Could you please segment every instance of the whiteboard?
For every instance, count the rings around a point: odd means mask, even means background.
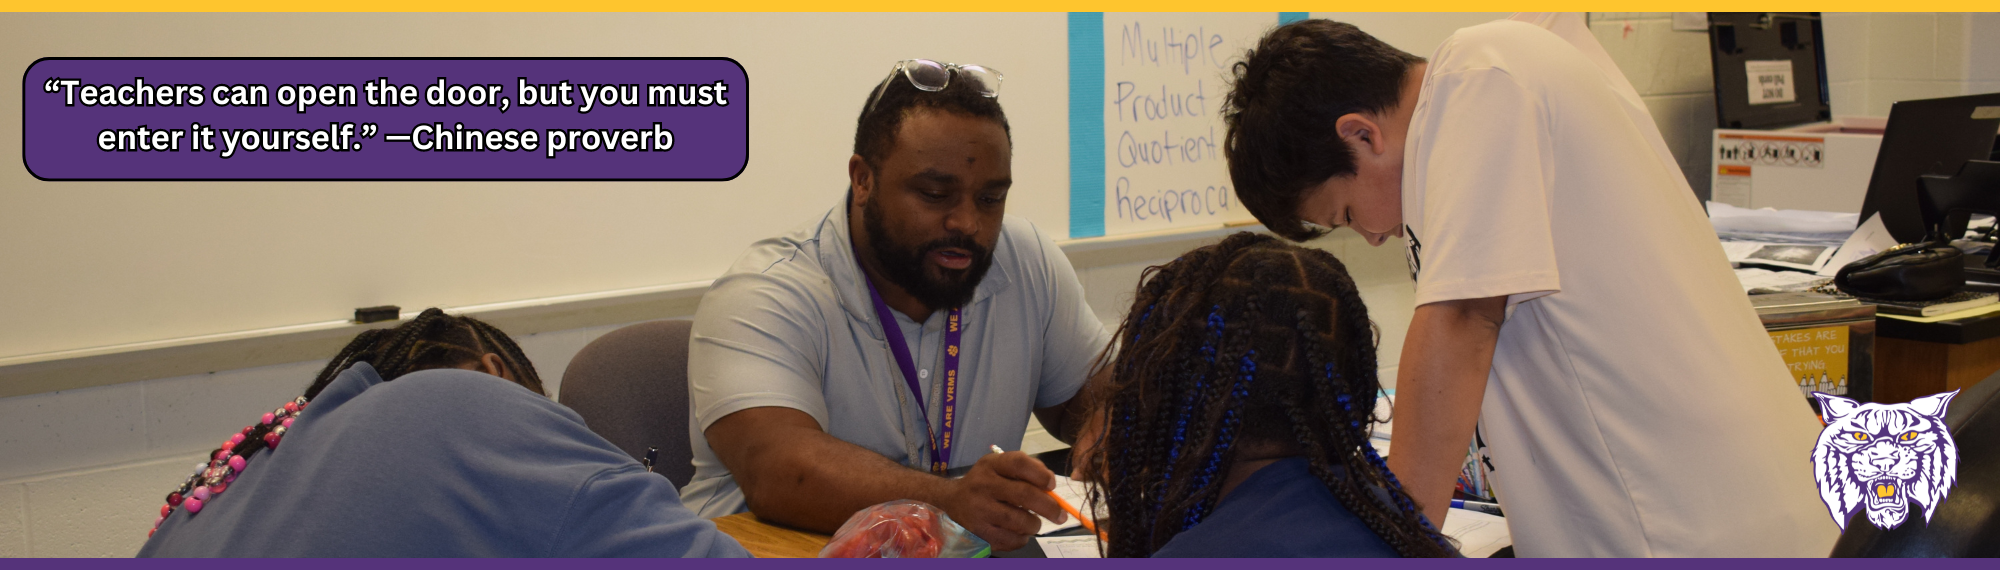
[[[1235,198],[1222,150],[1225,127],[1219,113],[1230,87],[1231,67],[1261,36],[1279,23],[1278,12],[1205,14],[1181,13],[1074,13],[1070,19],[1072,148],[1102,147],[1101,153],[1072,152],[1071,202],[1072,236],[1115,235],[1214,225],[1253,219]]]

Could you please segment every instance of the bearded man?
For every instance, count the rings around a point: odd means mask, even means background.
[[[841,204],[801,229],[754,244],[704,297],[695,317],[690,345],[689,380],[695,477],[683,490],[683,502],[708,518],[749,510],[762,519],[829,533],[860,508],[901,498],[931,503],[1000,550],[1019,548],[1038,532],[1040,516],[1062,522],[1064,513],[1045,491],[1054,487],[1053,472],[1021,451],[988,454],[993,446],[1018,450],[1031,411],[1052,434],[1068,441],[1074,401],[1110,337],[1084,300],[1083,289],[1064,254],[1028,221],[1004,215],[1011,184],[1011,141],[1006,118],[996,99],[1001,76],[988,68],[911,60],[899,62],[864,104],[848,166],[849,188]],[[970,466],[963,478],[944,475]]]

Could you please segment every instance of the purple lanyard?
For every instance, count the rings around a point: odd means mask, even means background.
[[[961,308],[954,308],[949,311],[945,341],[943,409],[942,424],[938,438],[930,439],[931,472],[943,475],[949,468],[955,422],[956,392],[958,385],[958,370],[961,336]],[[894,316],[865,273],[862,278],[867,284],[875,310],[882,325],[890,347],[908,387],[920,410],[920,422],[925,426],[927,438],[931,437],[927,411],[913,360],[906,341]]]

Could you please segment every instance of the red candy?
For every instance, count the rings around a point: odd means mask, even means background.
[[[161,509],[161,516],[164,517],[170,514],[172,510],[173,506],[171,505],[163,505]]]
[[[855,514],[836,534],[820,554],[820,558],[936,558],[944,547],[941,536],[947,532],[932,511],[935,507],[913,502],[895,502],[871,507]]]
[[[176,506],[180,505],[183,499],[182,495],[177,492],[168,494],[166,501],[169,506]]]

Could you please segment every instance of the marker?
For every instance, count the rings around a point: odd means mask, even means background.
[[[1048,490],[1044,492],[1057,502],[1070,516],[1075,518],[1084,528],[1097,535],[1100,540],[1108,541],[1108,537],[1096,529],[1090,518],[1083,516],[1078,509],[1066,501],[1052,490]],[[996,445],[990,445],[991,454],[1001,454],[1005,451]]]
[[[1452,499],[1449,507],[1485,513],[1496,516],[1504,516],[1499,504],[1475,501],[1468,501],[1460,499]]]

